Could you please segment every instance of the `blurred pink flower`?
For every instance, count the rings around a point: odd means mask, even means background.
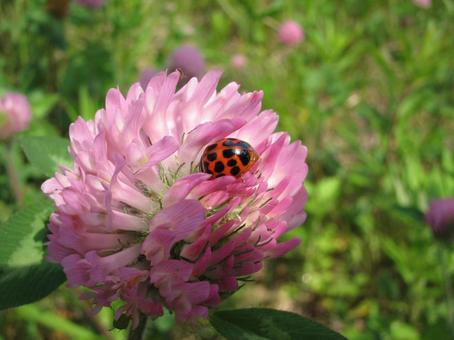
[[[426,8],[424,9],[431,7],[432,1],[430,0],[413,0],[413,3],[417,6],[421,8]]]
[[[82,6],[95,9],[102,7],[104,4],[104,0],[76,0],[77,3]]]
[[[174,50],[168,61],[168,68],[170,72],[177,70],[182,73],[182,82],[186,81],[193,77],[200,78],[204,72],[205,67],[205,63],[204,58],[201,52],[196,48],[188,44],[186,44]]]
[[[279,40],[284,44],[290,46],[294,46],[300,44],[304,39],[304,31],[302,27],[295,21],[291,20],[287,20],[280,25],[279,32]]]
[[[10,137],[16,133],[26,129],[28,127],[31,116],[31,112],[29,103],[26,97],[22,94],[10,92],[0,97],[0,139],[5,139]]]
[[[303,185],[307,173],[306,148],[300,141],[292,142],[286,132],[274,132],[278,122],[278,116],[271,110],[261,111],[262,92],[239,94],[237,83],[230,83],[218,93],[216,89],[221,73],[213,70],[199,80],[193,78],[177,92],[179,73],[160,73],[151,79],[144,91],[138,82],[132,86],[124,98],[117,88],[107,93],[105,108],[97,112],[94,121],[86,121],[80,118],[70,126],[70,152],[73,158],[73,168],[63,168],[42,185],[42,189],[55,203],[56,211],[50,216],[49,259],[62,264],[70,287],[83,286],[90,288],[90,293],[83,295],[98,307],[108,306],[115,300],[122,299],[125,303],[117,313],[117,318],[126,315],[132,316],[137,323],[139,312],[154,317],[161,315],[163,306],[173,311],[180,322],[198,316],[207,317],[208,308],[219,304],[221,294],[236,291],[242,279],[260,270],[265,258],[281,256],[299,244],[298,238],[278,242],[281,235],[303,223],[306,215],[303,209],[307,195]],[[198,164],[205,146],[225,137],[233,137],[249,142],[260,155],[260,159],[252,169],[239,178],[228,176],[216,178],[199,170]]]
[[[247,62],[247,57],[242,54],[236,54],[232,56],[231,61],[232,66],[237,69],[240,69],[246,66]]]
[[[448,236],[454,232],[454,198],[445,198],[432,201],[426,214],[426,222],[431,228],[435,236],[439,237],[444,238]]]
[[[154,69],[146,69],[141,73],[139,81],[140,83],[140,84],[145,91],[146,87],[151,79],[153,77],[159,73],[159,72]]]

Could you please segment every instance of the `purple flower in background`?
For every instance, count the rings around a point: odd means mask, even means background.
[[[104,0],[76,0],[79,5],[86,7],[95,9],[98,8],[102,7],[104,4]]]
[[[141,86],[145,91],[146,87],[151,79],[152,78],[159,73],[159,72],[154,69],[146,69],[142,71],[139,81]]]
[[[31,117],[31,113],[30,106],[26,97],[22,94],[10,92],[0,97],[0,139],[5,139],[27,128]]]
[[[279,31],[279,40],[284,44],[290,46],[294,46],[300,43],[304,40],[304,31],[302,27],[295,21],[291,20],[288,20],[281,24]]]
[[[413,0],[414,5],[418,6],[418,7],[426,9],[430,7],[431,7],[432,1],[430,0]]]
[[[454,230],[454,198],[446,198],[442,199],[438,199],[432,201],[426,214],[426,221],[431,228],[434,234],[438,237],[444,238],[450,235]]]
[[[183,83],[191,78],[195,77],[199,79],[204,72],[205,67],[205,63],[204,58],[201,52],[196,48],[188,44],[186,44],[174,50],[168,61],[168,68],[170,72],[178,70],[182,73],[182,77]]]

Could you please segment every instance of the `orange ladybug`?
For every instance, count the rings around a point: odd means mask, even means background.
[[[258,154],[249,143],[235,138],[224,138],[213,144],[207,146],[202,154],[200,166],[201,171],[212,175],[217,178],[218,177],[230,175],[238,178],[245,173],[250,170],[259,158]]]

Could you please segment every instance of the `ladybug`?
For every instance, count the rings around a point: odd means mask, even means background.
[[[235,138],[224,138],[213,144],[207,146],[202,154],[200,166],[201,171],[212,175],[217,178],[223,176],[230,175],[238,178],[245,173],[250,170],[259,158],[257,153],[249,143]]]

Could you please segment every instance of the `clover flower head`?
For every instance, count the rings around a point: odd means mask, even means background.
[[[177,70],[181,72],[181,84],[193,77],[199,78],[203,75],[205,67],[205,61],[201,51],[197,48],[189,44],[184,44],[173,51],[168,61],[168,67],[169,71],[173,71]]]
[[[292,20],[287,20],[281,24],[278,34],[279,35],[279,39],[284,45],[293,46],[297,45],[304,40],[304,31],[302,27],[296,21]]]
[[[19,132],[24,130],[28,127],[31,117],[31,111],[29,103],[26,97],[19,93],[9,92],[0,97],[0,139],[6,139]]]
[[[245,67],[246,66],[248,61],[246,56],[243,54],[241,54],[237,53],[239,54],[234,54],[231,59],[231,65],[236,69],[241,69]]]
[[[415,5],[421,8],[425,9],[430,8],[432,4],[432,0],[413,0],[414,5]]]
[[[219,304],[223,296],[236,291],[244,279],[260,270],[265,259],[281,256],[298,245],[299,239],[280,240],[282,235],[305,220],[304,204],[307,196],[303,185],[307,172],[306,149],[300,141],[291,142],[288,133],[275,131],[279,117],[271,110],[261,110],[262,92],[239,93],[239,84],[231,83],[217,93],[216,89],[221,73],[213,70],[199,80],[193,78],[177,92],[180,74],[176,72],[169,74],[162,72],[152,78],[144,90],[139,83],[132,85],[125,98],[118,89],[109,89],[104,109],[97,111],[94,121],[86,121],[80,118],[70,126],[70,153],[73,159],[73,167],[61,169],[42,185],[42,189],[55,203],[55,211],[50,217],[48,250],[50,259],[61,264],[72,287],[83,286],[90,290],[83,297],[91,300],[96,307],[109,306],[118,299],[125,303],[117,310],[117,318],[127,314],[137,321],[140,312],[152,317],[161,316],[164,307],[175,313],[177,320],[183,321],[197,317],[206,317],[210,307]],[[230,176],[215,177],[200,171],[199,162],[205,146],[227,137],[237,138],[251,144],[260,158],[250,170],[238,177]]]
[[[428,210],[425,217],[427,223],[430,227],[435,236],[442,238],[446,238],[454,233],[454,198],[446,198],[436,199],[431,202]]]

